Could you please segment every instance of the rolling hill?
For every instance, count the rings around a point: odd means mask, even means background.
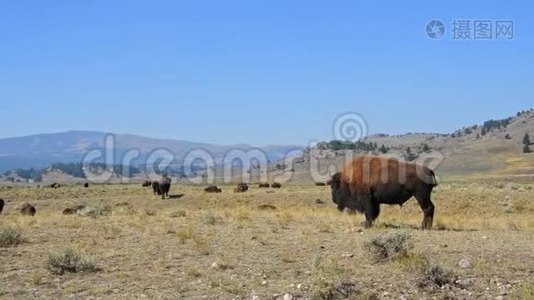
[[[294,171],[293,180],[298,181],[319,180],[311,177],[309,171],[313,163],[319,171],[319,174],[328,175],[328,167],[340,169],[350,155],[375,154],[385,155],[408,161],[407,149],[409,148],[414,161],[423,164],[428,164],[438,172],[441,177],[460,176],[508,176],[534,175],[534,153],[523,153],[523,139],[526,133],[530,133],[530,140],[534,142],[534,109],[520,112],[515,116],[499,120],[489,120],[482,124],[467,126],[448,134],[424,133],[411,133],[399,135],[375,134],[367,137],[360,142],[376,148],[372,150],[361,150],[333,149],[328,142],[320,143],[313,147],[306,148],[301,156],[296,158],[292,167]],[[271,167],[272,172],[280,173],[285,169]],[[379,151],[382,145],[388,149],[386,153]]]

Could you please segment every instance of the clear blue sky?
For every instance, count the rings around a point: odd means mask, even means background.
[[[305,144],[311,139],[332,139],[332,121],[338,114],[354,110],[366,118],[371,133],[449,132],[462,126],[511,115],[534,104],[534,4],[529,1],[301,1],[271,1],[0,1],[0,137],[72,130],[95,130],[217,143],[249,143],[257,145],[292,143]],[[514,19],[515,38],[511,41],[457,41],[449,39],[452,19]],[[426,22],[436,18],[445,21],[447,32],[442,40],[430,40],[425,33]]]

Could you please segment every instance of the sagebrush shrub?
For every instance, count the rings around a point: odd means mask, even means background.
[[[10,227],[2,227],[4,228],[0,228],[0,247],[7,247],[22,243],[23,241],[20,231],[16,229],[14,229]]]
[[[94,262],[90,259],[78,253],[72,249],[69,248],[61,250],[55,252],[51,252],[49,255],[47,267],[53,274],[60,275],[67,273],[94,272],[98,270]]]
[[[374,256],[376,260],[380,261],[397,257],[402,256],[406,256],[413,247],[411,243],[411,237],[404,233],[398,233],[393,233],[376,236],[372,238],[364,244],[364,248],[368,251]]]

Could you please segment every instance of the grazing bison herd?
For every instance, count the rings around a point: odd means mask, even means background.
[[[370,227],[378,216],[380,212],[380,205],[384,204],[401,206],[412,197],[416,199],[423,212],[422,229],[431,229],[433,221],[435,207],[431,199],[432,190],[437,184],[436,177],[433,171],[426,167],[412,163],[399,161],[392,158],[368,155],[362,156],[347,163],[340,172],[335,173],[328,182],[315,182],[315,186],[330,186],[333,201],[341,212],[347,210],[351,212],[357,211],[365,215],[365,227]],[[141,186],[151,188],[154,194],[166,198],[176,198],[169,195],[172,179],[165,175],[156,181],[145,181]],[[35,207],[26,202],[20,209],[20,214],[32,216],[36,213]],[[240,182],[234,189],[234,193],[243,193],[249,190],[248,183]],[[281,184],[275,181],[271,184],[263,182],[258,184],[258,188],[281,188]],[[85,207],[80,205],[64,209],[63,214],[74,214]],[[212,184],[203,190],[207,193],[221,193],[222,189]],[[4,200],[0,198],[0,215],[6,205]],[[57,182],[49,186],[55,189],[61,187]],[[85,183],[84,187],[89,187],[89,183]]]

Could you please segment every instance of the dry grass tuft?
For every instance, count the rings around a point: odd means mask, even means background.
[[[219,217],[219,216],[212,214],[208,214],[204,216],[204,223],[208,225],[213,225],[222,224],[222,218]]]
[[[534,284],[530,282],[526,282],[521,285],[517,293],[516,292],[517,299],[534,299]]]
[[[45,276],[46,275],[38,271],[35,272],[32,272],[30,279],[31,283],[36,286],[38,286],[42,284],[43,283],[43,279]]]
[[[311,299],[342,299],[353,298],[361,294],[357,283],[349,278],[348,271],[344,268],[335,260],[322,260],[317,257],[314,261],[313,283],[310,289]]]
[[[102,203],[94,206],[88,206],[79,211],[78,214],[82,216],[86,216],[94,218],[98,218],[103,216],[107,216],[111,214],[112,213],[112,209],[111,205],[103,204]]]
[[[452,271],[445,268],[439,265],[429,265],[424,271],[423,276],[419,285],[423,287],[431,285],[436,285],[440,287],[449,284],[453,284],[457,278]]]
[[[284,212],[277,214],[277,218],[278,224],[282,229],[288,229],[289,227],[289,225],[293,220],[294,219],[292,214],[288,212]]]
[[[423,255],[419,253],[416,253],[410,252],[406,255],[402,256],[398,256],[393,259],[393,262],[399,267],[403,269],[405,269],[409,271],[418,271],[424,269],[428,264],[428,259]]]
[[[191,239],[193,232],[191,228],[189,227],[185,227],[187,228],[182,228],[182,229],[176,232],[176,237],[177,237],[180,244],[184,244],[186,240]]]
[[[157,211],[152,209],[146,209],[145,212],[146,215],[149,216],[155,216],[157,215]]]
[[[186,216],[186,211],[182,210],[177,210],[173,212],[168,215],[173,218],[184,217]]]

